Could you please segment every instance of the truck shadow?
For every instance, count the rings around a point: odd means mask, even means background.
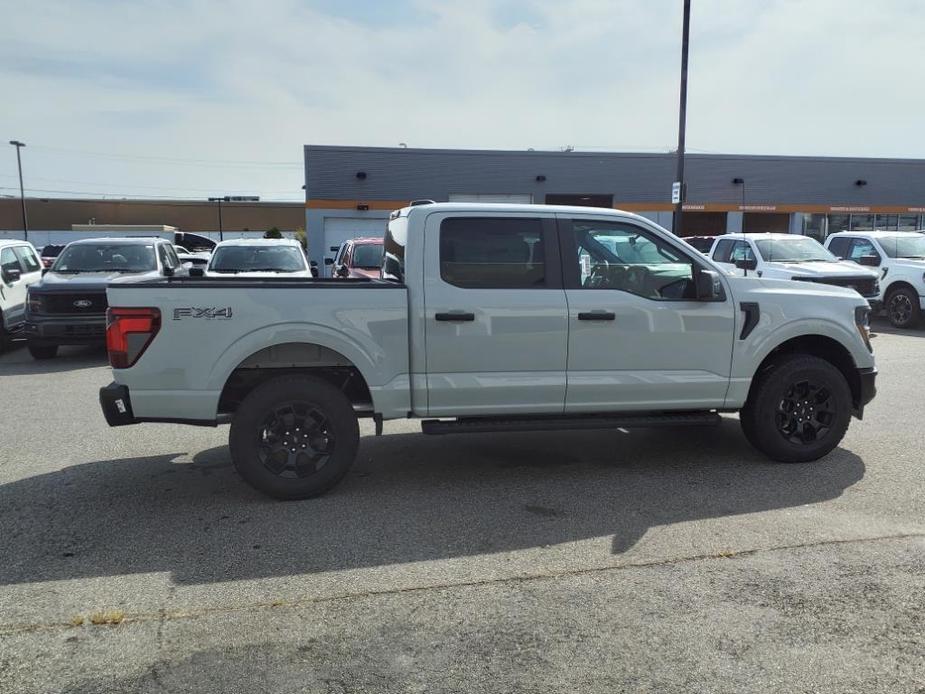
[[[71,346],[61,346],[57,357],[47,360],[36,360],[32,358],[27,349],[25,340],[15,340],[6,350],[0,351],[0,374],[17,376],[67,372],[71,372],[88,368],[95,368],[109,365],[105,345]]]
[[[557,432],[430,437],[408,434],[363,439],[357,465],[342,485],[320,499],[284,503],[265,498],[245,485],[233,470],[226,446],[188,456],[181,454],[110,460],[83,464],[0,486],[0,557],[0,584],[166,571],[179,583],[200,583],[340,570],[537,548],[596,537],[611,537],[613,553],[628,552],[651,527],[814,504],[836,498],[865,475],[864,462],[841,448],[816,465],[783,465],[766,462],[744,442],[735,420],[725,419],[718,428],[624,432]]]

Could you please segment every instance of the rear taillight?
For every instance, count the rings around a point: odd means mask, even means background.
[[[159,331],[161,320],[160,311],[156,308],[116,308],[110,307],[107,311],[106,339],[110,365],[114,368],[122,369],[130,367],[136,363]]]

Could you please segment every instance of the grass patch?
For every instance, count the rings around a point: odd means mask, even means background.
[[[110,611],[105,611],[93,613],[90,617],[91,624],[96,625],[116,625],[121,623],[125,617],[125,613],[121,610],[108,610]]]

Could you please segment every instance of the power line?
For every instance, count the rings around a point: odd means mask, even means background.
[[[95,181],[85,181],[69,179],[60,179],[36,176],[31,176],[30,180],[53,182],[54,183],[69,183],[81,185],[94,186],[117,187],[121,184]],[[186,188],[133,184],[133,188],[172,191],[182,191],[191,193],[195,192],[202,193],[214,193],[217,187],[205,188],[201,189],[197,188]],[[229,189],[219,186],[224,193],[237,194],[266,194],[270,195],[285,194],[298,191],[285,190],[263,191],[255,191],[251,189],[239,190]],[[0,178],[14,179],[17,177],[10,175],[0,174]],[[120,193],[110,193],[115,195]]]
[[[192,165],[196,166],[219,167],[225,166],[234,167],[259,168],[283,168],[302,169],[305,163],[296,161],[227,160],[213,159],[198,159],[149,155],[137,155],[113,153],[36,145],[29,145],[34,149],[40,151],[55,152],[108,159],[138,161],[146,161],[151,163]]]
[[[38,189],[28,188],[24,191],[32,193],[48,193],[68,195],[91,196],[100,198],[123,199],[155,199],[174,200],[195,201],[204,202],[203,196],[161,195],[124,193],[79,191],[50,189]],[[303,198],[293,191],[294,203],[299,201]],[[19,190],[16,188],[0,186],[0,190]],[[283,194],[289,191],[270,192],[270,194]],[[264,200],[268,202],[273,200]],[[233,202],[230,204],[237,204]]]

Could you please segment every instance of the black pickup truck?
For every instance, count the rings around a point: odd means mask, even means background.
[[[112,279],[127,275],[161,277],[187,274],[187,268],[182,264],[170,242],[160,238],[113,238],[83,239],[70,243],[56,258],[51,268],[43,270],[43,279],[29,287],[26,307],[25,330],[30,354],[36,359],[49,359],[56,356],[59,345],[101,344],[105,342],[107,300],[106,287]]]

